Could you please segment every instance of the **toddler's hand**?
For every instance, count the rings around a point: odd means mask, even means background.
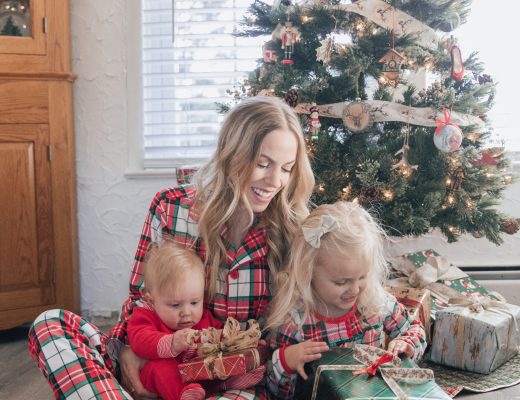
[[[393,339],[388,345],[388,349],[386,349],[396,357],[400,356],[398,355],[404,353],[410,358],[413,358],[414,354],[414,349],[404,341],[399,339]]]
[[[175,331],[172,346],[172,350],[174,354],[178,354],[187,350],[192,347],[188,339],[188,337],[192,335],[194,330],[188,328]]]
[[[297,372],[303,379],[307,380],[308,377],[304,370],[304,365],[308,362],[321,358],[321,353],[329,350],[328,345],[324,342],[305,341],[297,344],[286,347],[284,351],[285,360],[288,367],[292,370]]]

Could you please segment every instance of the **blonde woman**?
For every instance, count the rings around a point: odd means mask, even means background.
[[[272,332],[271,344],[275,350],[268,366],[268,389],[275,398],[293,399],[297,375],[307,379],[304,367],[306,363],[320,358],[322,353],[332,347],[340,347],[353,343],[361,343],[379,347],[384,346],[384,332],[392,339],[387,348],[396,356],[402,352],[415,360],[422,355],[426,346],[424,329],[420,323],[409,319],[404,307],[392,296],[384,291],[383,284],[386,274],[386,266],[383,250],[383,232],[372,216],[356,203],[338,202],[332,205],[323,205],[312,211],[295,237],[287,270],[280,274],[285,278],[270,306],[267,326]]]
[[[93,398],[100,390],[112,399],[135,398],[154,398],[155,394],[146,391],[139,379],[139,369],[144,363],[125,345],[127,321],[142,293],[142,263],[151,244],[164,235],[170,235],[177,243],[193,248],[206,265],[206,305],[217,319],[223,320],[231,316],[244,323],[252,317],[261,321],[271,297],[271,283],[273,275],[287,260],[288,248],[299,224],[308,214],[307,206],[314,184],[312,172],[306,153],[302,130],[297,116],[291,108],[277,98],[253,97],[245,100],[231,110],[221,128],[216,152],[209,162],[200,170],[196,185],[180,186],[166,189],[158,193],[152,202],[142,232],[130,278],[130,296],[123,306],[120,323],[115,326],[108,337],[79,317],[65,310],[51,310],[39,316],[34,323],[30,333],[30,351],[51,384],[57,398],[67,397],[71,392],[81,399]],[[235,398],[265,398],[264,388],[253,388],[231,396]],[[54,349],[67,355],[63,360],[49,360],[57,353]]]

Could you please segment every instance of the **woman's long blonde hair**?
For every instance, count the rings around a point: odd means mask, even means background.
[[[232,109],[221,127],[216,150],[212,158],[198,171],[196,179],[197,193],[194,204],[194,210],[199,220],[198,226],[199,234],[205,245],[207,257],[206,262],[210,269],[210,273],[207,291],[209,298],[213,298],[216,291],[216,283],[219,267],[227,264],[226,245],[219,234],[240,206],[247,206],[243,189],[258,161],[263,139],[272,131],[280,129],[292,132],[297,139],[298,146],[296,160],[288,183],[272,200],[262,215],[262,222],[267,230],[268,254],[267,259],[272,275],[286,264],[290,243],[300,223],[308,214],[308,204],[314,185],[314,178],[307,154],[301,126],[297,115],[289,106],[279,99],[272,97],[252,97],[244,100]],[[251,225],[254,219],[253,213],[250,209]]]
[[[275,329],[286,322],[290,313],[295,310],[303,312],[302,323],[312,313],[316,311],[316,305],[320,300],[313,291],[312,284],[313,276],[320,273],[318,263],[319,253],[343,257],[347,260],[355,256],[367,263],[369,267],[366,287],[357,300],[357,307],[363,315],[368,316],[380,313],[385,309],[386,301],[383,284],[387,276],[387,265],[384,254],[384,231],[373,217],[364,209],[356,203],[340,201],[333,204],[322,205],[313,210],[303,223],[302,228],[320,229],[323,223],[323,216],[331,216],[339,224],[336,228],[321,236],[319,248],[312,247],[305,239],[303,229],[299,229],[292,244],[290,258],[287,269],[281,273],[280,286],[269,307],[266,329]]]

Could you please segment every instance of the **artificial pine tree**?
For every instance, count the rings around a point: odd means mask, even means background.
[[[508,219],[494,208],[511,177],[504,172],[508,164],[501,149],[484,147],[491,133],[485,116],[493,102],[495,85],[473,52],[464,60],[454,38],[445,34],[467,19],[471,0],[359,0],[348,4],[337,0],[277,1],[272,5],[256,0],[251,5],[241,36],[273,35],[263,46],[263,59],[259,59],[259,66],[235,94],[237,98],[253,95],[272,95],[284,98],[300,113],[302,124],[308,133],[308,148],[317,182],[313,201],[318,204],[335,202],[339,199],[357,201],[377,214],[390,235],[420,235],[438,227],[449,241],[456,241],[459,235],[468,232],[498,244],[502,241],[500,232],[519,224],[514,220]],[[419,90],[408,81],[411,74],[425,70],[435,79],[430,86]]]

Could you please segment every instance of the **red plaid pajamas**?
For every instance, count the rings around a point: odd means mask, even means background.
[[[292,399],[298,374],[284,369],[283,348],[291,345],[310,340],[315,341],[322,341],[332,348],[357,343],[366,344],[378,347],[384,347],[384,332],[392,339],[398,337],[414,349],[414,359],[420,358],[426,348],[425,333],[421,323],[410,318],[405,307],[389,294],[388,299],[388,314],[365,318],[355,307],[343,317],[330,318],[316,314],[310,316],[303,322],[303,312],[293,311],[290,315],[291,320],[276,331],[273,336],[271,346],[275,350],[271,359],[267,364],[267,388],[273,397],[283,399]]]
[[[168,235],[176,242],[193,248],[201,258],[205,261],[205,247],[198,235],[198,224],[190,210],[195,194],[194,186],[180,186],[159,191],[152,202],[140,238],[130,278],[130,296],[124,303],[120,321],[111,331],[109,338],[92,325],[70,312],[61,310],[52,310],[44,313],[35,320],[29,335],[29,346],[31,354],[50,383],[57,398],[91,399],[95,398],[118,399],[131,398],[121,387],[114,377],[119,350],[126,339],[127,322],[142,293],[142,275],[143,261],[151,243],[159,241],[161,236]],[[268,250],[266,231],[257,220],[245,237],[241,246],[237,249],[228,246],[228,264],[220,269],[217,281],[217,292],[214,302],[205,304],[215,317],[223,321],[230,315],[245,325],[248,319],[262,319],[271,295],[266,254]],[[246,390],[233,390],[211,399],[262,399],[266,397],[263,387]],[[90,334],[84,334],[82,330],[87,324]]]

